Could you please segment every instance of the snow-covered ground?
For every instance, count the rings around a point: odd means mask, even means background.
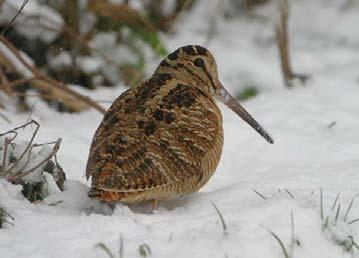
[[[123,241],[124,257],[140,257],[139,246],[147,243],[154,257],[220,257],[261,258],[284,257],[283,251],[275,238],[266,229],[272,230],[282,241],[291,257],[330,258],[359,257],[359,250],[353,247],[353,253],[344,251],[342,242],[359,241],[359,223],[347,223],[359,217],[359,200],[354,201],[349,213],[345,216],[351,200],[359,191],[359,34],[355,32],[359,23],[358,5],[345,10],[340,0],[297,0],[292,2],[290,29],[293,69],[298,72],[311,74],[311,80],[304,86],[299,85],[289,90],[283,86],[273,34],[273,23],[276,12],[273,6],[262,8],[257,14],[260,18],[244,18],[226,21],[218,20],[214,28],[215,33],[208,46],[217,59],[220,77],[230,91],[236,93],[246,85],[254,85],[260,90],[259,95],[243,104],[273,136],[275,144],[270,146],[254,131],[223,105],[225,141],[221,162],[214,176],[200,192],[173,200],[161,202],[157,211],[149,213],[150,205],[129,207],[119,204],[112,215],[105,214],[105,208],[87,197],[88,186],[84,174],[91,138],[102,116],[94,110],[78,114],[60,114],[48,109],[44,103],[37,101],[32,115],[41,125],[37,140],[41,143],[63,137],[58,158],[67,175],[66,191],[51,194],[43,203],[31,204],[21,196],[21,188],[0,180],[0,203],[15,219],[13,226],[7,225],[0,232],[0,258],[27,257],[109,257],[106,253],[95,245],[101,241],[117,256],[121,234]],[[165,40],[170,50],[188,44],[203,44],[206,40],[210,18],[217,1],[200,1],[200,5],[177,25],[178,34]],[[8,110],[2,112],[12,120],[12,126],[0,119],[0,132],[26,122],[27,114],[15,114]],[[103,89],[88,93],[98,99],[113,100],[124,89],[120,87],[113,89]],[[211,202],[217,204],[227,226],[225,235],[219,217]],[[323,192],[324,220],[321,219],[320,188]],[[335,208],[331,210],[336,194],[341,193]],[[326,227],[323,231],[326,216],[330,216]],[[264,195],[266,199],[261,198],[253,189]],[[336,222],[338,203],[341,208]],[[295,241],[291,252],[292,233]],[[293,218],[294,230],[292,230],[291,213]],[[55,206],[47,205],[63,201]]]

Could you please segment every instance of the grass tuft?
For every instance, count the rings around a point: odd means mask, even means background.
[[[324,221],[323,200],[323,193],[321,188],[320,192],[320,196],[321,216],[323,225],[321,230],[326,233],[326,235],[330,237],[331,241],[337,245],[342,247],[344,251],[348,252],[353,254],[354,250],[359,251],[359,247],[352,235],[343,235],[341,227],[345,226],[348,227],[355,222],[359,221],[359,218],[347,222],[348,217],[355,200],[358,195],[356,195],[352,198],[344,215],[344,217],[340,216],[341,210],[341,203],[339,203],[339,199],[340,193],[337,194],[335,199],[331,207],[331,214],[326,215]],[[339,229],[338,227],[339,223],[341,225]]]

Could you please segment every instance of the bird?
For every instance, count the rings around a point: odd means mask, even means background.
[[[157,209],[158,202],[198,191],[201,187],[205,185],[214,173],[220,160],[224,141],[221,111],[216,103],[216,99],[222,102],[244,120],[268,142],[273,144],[273,139],[253,117],[249,114],[225,88],[219,79],[215,58],[207,49],[199,45],[188,45],[179,48],[171,53],[160,63],[151,77],[136,87],[127,89],[115,100],[105,114],[93,137],[86,168],[86,179],[91,178],[91,187],[88,196],[108,203],[120,203],[129,204],[145,201],[152,201],[153,209]]]

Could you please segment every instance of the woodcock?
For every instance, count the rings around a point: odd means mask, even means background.
[[[215,60],[211,53],[203,47],[196,45],[188,45],[180,48],[167,56],[159,65],[150,79],[145,81],[135,88],[128,89],[115,100],[105,115],[94,136],[89,155],[86,171],[87,179],[92,176],[92,184],[89,196],[107,202],[115,202],[132,203],[145,200],[153,200],[154,209],[160,200],[198,191],[212,176],[219,162],[222,151],[223,141],[222,114],[216,104],[215,97],[221,101],[241,117],[270,143],[274,143],[272,139],[266,132],[238,102],[230,95],[218,79],[217,68]]]

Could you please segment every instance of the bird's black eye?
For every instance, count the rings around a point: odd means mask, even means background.
[[[196,58],[193,62],[195,66],[199,67],[204,68],[204,62],[202,58]]]

